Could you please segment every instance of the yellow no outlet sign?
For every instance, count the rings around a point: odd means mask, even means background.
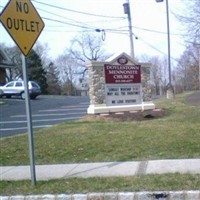
[[[29,53],[40,34],[44,27],[44,23],[36,10],[30,0],[10,0],[2,12],[0,18],[0,20],[7,31],[11,36],[22,52],[25,56]]]
[[[24,82],[25,90],[26,110],[27,116],[27,124],[29,139],[30,164],[31,168],[31,176],[32,184],[36,186],[36,180],[35,163],[33,133],[31,113],[30,101],[28,85],[28,81],[26,61],[26,57],[32,48],[35,42],[39,36],[44,27],[44,23],[37,12],[30,0],[10,0],[2,12],[0,16],[0,20],[7,31],[21,50],[24,55],[22,55],[22,65]]]

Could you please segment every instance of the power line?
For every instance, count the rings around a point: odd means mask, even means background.
[[[98,21],[100,20],[96,21],[85,21],[88,23],[106,23],[117,22],[121,21],[126,20],[126,18],[120,19],[116,18],[118,19],[112,19],[104,20]]]
[[[88,31],[95,31],[96,29],[97,28],[93,27],[87,25],[83,23],[84,25],[75,24],[63,21],[58,20],[45,17],[43,17],[43,19],[60,23],[72,26],[81,28],[88,29]],[[123,19],[125,18],[119,17],[113,17],[109,16],[97,15],[94,14],[81,12],[64,8],[59,7],[36,1],[37,0],[32,0],[32,1],[52,7],[64,10],[67,10],[73,12],[77,12],[75,13],[90,15],[100,17],[104,17],[108,18],[110,17],[112,18]],[[110,29],[101,29],[107,32],[108,32],[116,34],[121,34],[126,35],[128,34],[128,30]],[[134,33],[134,36],[141,40],[144,43],[148,46],[160,53],[164,55],[168,55],[162,51],[154,46],[150,44],[144,40],[140,38],[138,38]],[[132,26],[135,27],[133,28],[140,29],[146,31],[157,32],[155,33],[167,34],[164,32],[154,30],[137,27]],[[59,17],[64,18],[63,16],[53,13],[50,12],[39,8],[36,8],[44,12],[46,12],[50,14],[52,14]],[[81,23],[79,22],[75,20],[69,19],[70,20],[75,22],[76,23]],[[58,30],[54,30],[56,31],[50,31],[53,32],[58,32]],[[176,61],[178,60],[174,58],[173,58],[172,59]],[[66,32],[74,32],[76,31],[68,31]],[[180,35],[178,34],[173,34],[176,35]],[[0,6],[1,7],[3,8],[3,6]]]
[[[54,22],[62,23],[63,24],[71,25],[71,26],[79,27],[79,28],[84,28],[84,29],[92,29],[91,27],[83,26],[82,25],[76,25],[76,24],[68,23],[68,22],[60,21],[60,20],[56,20],[56,19],[50,19],[51,18],[43,17],[43,19],[49,20],[49,21],[54,21]],[[93,29],[94,29],[94,28]]]
[[[144,28],[142,27],[132,26],[133,28],[145,31],[152,32],[160,34],[167,34],[167,32],[161,31],[150,29]],[[185,36],[186,34],[172,33],[170,33],[170,35]],[[124,27],[120,27],[123,28],[127,28],[127,26],[122,26]],[[127,30],[128,32],[128,29]]]
[[[136,39],[140,40],[146,45],[158,52],[166,56],[167,56],[167,54],[156,47],[151,44],[147,42],[143,39],[140,37],[139,37],[133,33],[133,35],[134,35]],[[129,33],[124,33],[120,32],[122,33],[118,32],[114,32],[114,31],[110,29],[110,32],[109,30],[105,30],[111,33],[117,34],[121,34],[126,35]],[[175,58],[171,57],[174,61],[178,62],[179,61]]]
[[[167,34],[167,32],[160,31],[156,30],[143,28],[134,26],[132,26],[133,28],[145,31],[152,32],[160,34]],[[185,36],[185,34],[171,33],[169,34],[171,35],[184,36]]]
[[[151,44],[147,42],[143,39],[139,37],[138,39],[140,40],[148,46],[158,52],[166,56],[167,56],[167,54],[154,46]],[[174,60],[174,61],[179,62],[178,59],[172,57],[170,58]]]
[[[92,26],[82,22],[78,21],[68,18],[65,17],[61,15],[53,13],[54,12],[50,12],[46,10],[39,8],[36,9],[46,13],[51,14],[51,15],[59,17],[63,19],[64,18],[67,20],[69,20],[75,23],[84,25],[85,26],[90,27],[94,29],[96,29],[96,27]],[[110,22],[112,20],[109,20],[109,24]],[[113,19],[116,20],[120,20],[118,19]],[[96,22],[95,22],[93,23],[98,23]]]
[[[76,13],[80,14],[93,16],[98,17],[111,18],[124,19],[124,17],[107,16],[103,15],[99,15],[91,13],[90,13],[79,11],[74,10],[61,7],[45,3],[35,0],[31,0],[37,3],[45,5],[51,7],[67,11]]]
[[[67,10],[73,12],[84,14],[96,16],[105,17],[110,17],[119,19],[119,18],[124,20],[125,18],[126,17],[121,18],[123,17],[116,17],[110,16],[98,15],[89,13],[81,12],[69,9],[63,8],[56,6],[55,6],[48,4],[40,2],[36,0],[31,0],[36,2],[38,3],[53,7],[55,7],[61,9]],[[153,32],[161,34],[167,34],[166,32],[158,31],[159,30],[148,29],[140,27],[132,26],[133,28],[145,31]],[[47,11],[43,9],[37,8],[37,9],[47,13],[52,14],[59,17],[64,18],[63,16]],[[172,34],[170,35],[185,36],[185,34],[170,33]],[[68,19],[75,22],[76,23],[80,23],[80,22],[77,21],[72,19]],[[84,23],[81,24],[84,24],[84,26],[89,26]],[[129,31],[127,30],[120,30],[123,31]],[[94,22],[92,23],[96,23],[98,22]],[[91,25],[90,27],[92,27]],[[94,26],[93,28],[95,28]]]
[[[167,32],[160,31],[151,29],[148,29],[140,27],[132,26],[133,28],[145,31],[152,32],[160,34],[167,34]],[[37,9],[50,14],[63,18],[65,17],[45,10],[43,9],[37,8]],[[185,36],[185,34],[171,33],[171,35],[184,36]],[[68,18],[68,20],[74,21],[76,23],[80,23],[80,21],[78,21],[71,19]],[[126,30],[120,30],[110,29],[106,29],[108,30],[123,31],[128,31],[128,29]],[[97,23],[96,21],[94,22],[86,22],[89,23]],[[124,18],[122,19],[120,20],[122,20],[126,19]],[[81,23],[85,25],[87,24],[83,23]],[[95,28],[94,26],[93,28]]]
[[[79,23],[77,24],[72,24],[72,23],[59,20],[49,18],[45,17],[42,17],[42,18],[47,20],[56,22],[68,25],[75,26],[81,28],[92,29],[96,30],[94,29],[97,29],[97,27],[90,26],[86,24],[81,22],[81,23],[78,21],[71,19],[67,18],[64,18],[70,20],[76,23]],[[49,14],[51,14],[55,16],[59,17],[63,19],[64,17],[64,16],[59,15],[52,12],[50,12],[40,8],[37,8],[37,10],[40,10]],[[128,31],[126,30],[110,29],[105,29],[107,30],[120,31]],[[84,25],[79,25],[79,24],[83,24]]]
[[[74,33],[83,32],[80,30],[81,31],[73,30],[63,30],[65,31],[61,30],[49,30],[46,29],[42,31],[49,32],[54,32],[59,33],[57,32],[61,33],[65,32],[70,33]],[[84,30],[84,32],[94,32],[94,30]]]
[[[64,17],[60,15],[47,11],[43,9],[37,8],[37,10],[40,10],[49,14],[51,14],[55,16],[59,17],[63,19]],[[85,23],[81,23],[78,21],[72,19],[66,18],[64,19],[66,19],[79,24],[84,24],[82,25],[87,26]],[[57,22],[59,21],[61,24],[61,20],[60,22],[58,19]],[[68,22],[62,22],[62,23],[66,23],[65,24]],[[53,22],[55,19],[52,19]],[[70,22],[69,25],[72,25]],[[49,17],[48,20],[50,20]],[[78,24],[77,26],[79,26]],[[75,27],[75,24],[74,25]]]
[[[60,23],[69,25],[81,28],[88,29],[88,31],[95,31],[95,28],[93,28],[85,26],[73,24],[66,22],[58,20],[51,19],[49,18],[43,17],[44,19]],[[145,44],[156,51],[166,56],[167,56],[167,54],[154,46],[151,44],[150,44],[140,37],[136,36],[138,35],[133,34],[136,38],[140,40]],[[102,29],[100,30],[104,30],[104,31],[116,34],[119,34],[128,35],[128,30],[124,30],[110,29]],[[176,59],[172,57],[171,58],[177,62],[177,59]],[[48,31],[51,32],[55,32],[53,31]],[[66,31],[66,32],[70,32],[69,31]],[[56,32],[58,32],[57,29]],[[72,32],[74,31],[70,31],[71,32]]]

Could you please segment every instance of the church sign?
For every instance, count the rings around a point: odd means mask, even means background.
[[[142,99],[141,100],[142,95],[141,86],[141,67],[140,65],[136,65],[130,62],[129,61],[125,56],[121,56],[113,63],[108,63],[104,64],[105,82],[106,104],[106,105],[110,106],[125,105],[136,104],[141,103]]]
[[[140,83],[141,81],[141,66],[139,65],[115,65],[105,64],[104,68],[105,72],[105,82],[108,84],[113,84],[117,83],[121,84],[126,83]]]
[[[135,61],[132,57],[127,54],[123,52],[119,55],[115,57],[114,56],[103,62],[93,61],[87,64],[89,75],[89,86],[90,105],[87,110],[88,114],[94,114],[118,112],[125,112],[154,109],[155,105],[150,101],[150,72],[150,63],[140,63]]]

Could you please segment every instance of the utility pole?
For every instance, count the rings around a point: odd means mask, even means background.
[[[167,36],[168,52],[168,68],[169,78],[169,82],[167,90],[167,98],[170,99],[174,98],[174,90],[172,84],[171,75],[172,77],[171,72],[171,58],[170,43],[170,32],[169,17],[169,9],[168,0],[165,0],[166,2],[166,10],[167,26]],[[163,2],[164,0],[156,0],[157,3]]]
[[[200,89],[200,46],[199,48],[199,91]]]
[[[128,15],[129,30],[130,46],[130,54],[133,59],[134,59],[135,55],[134,54],[134,48],[133,39],[132,24],[131,14],[130,9],[130,5],[129,0],[126,1],[128,2],[123,4],[124,9],[124,13]]]
[[[168,60],[169,74],[169,84],[170,88],[172,86],[171,77],[171,58],[170,43],[170,33],[169,18],[169,11],[168,0],[166,0],[166,6],[167,20],[167,35],[168,41],[167,39],[168,43]]]

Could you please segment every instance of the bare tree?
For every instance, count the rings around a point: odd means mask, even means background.
[[[91,61],[101,61],[105,60],[111,56],[111,55],[106,53],[105,49],[103,47],[104,45],[101,36],[96,34],[92,34],[87,32],[83,32],[82,34],[75,37],[71,42],[71,47],[67,49],[68,55],[70,55],[71,59],[73,59],[76,64],[76,66],[77,70],[83,74],[83,78],[85,74],[85,73],[87,70],[86,66],[86,62]]]
[[[188,40],[193,43],[196,44],[200,45],[200,0],[194,0],[190,1],[184,1],[187,7],[187,11],[185,13],[184,11],[184,16],[178,15],[180,16],[177,16],[180,21],[185,25],[186,25],[187,29],[187,40]]]
[[[198,75],[199,73],[199,67],[198,49],[196,45],[189,45],[183,54],[180,59],[176,70],[177,72],[177,84],[179,85],[179,89],[184,90],[182,91],[190,90],[194,90],[198,89],[199,79]],[[182,89],[181,87],[182,85]]]
[[[15,79],[19,79],[23,77],[22,66],[21,56],[21,52],[17,46],[9,47],[5,46],[4,49],[7,55],[11,61],[14,65],[10,71],[9,75],[10,76],[6,78],[10,81]]]
[[[21,79],[23,78],[22,66],[21,55],[22,54],[18,47],[16,46],[9,47],[3,44],[1,44],[1,46],[7,54],[7,55],[11,61],[14,65],[14,67],[10,70],[9,77],[7,77],[8,80]],[[35,52],[38,54],[41,59],[42,65],[45,69],[45,66],[48,66],[48,63],[50,63],[50,59],[48,57],[48,46],[47,44],[43,45],[37,42],[35,46],[34,47]]]
[[[163,94],[165,91],[165,86],[166,88],[168,74],[167,69],[167,62],[166,58],[161,58],[157,56],[150,57],[145,55],[143,55],[142,58],[142,62],[147,62],[151,63],[151,81],[153,93],[155,93],[157,95],[163,95]]]
[[[156,95],[162,95],[163,91],[162,93],[164,86],[164,81],[163,66],[161,60],[160,61],[159,57],[152,57],[151,60],[152,67],[151,68],[151,79],[153,84],[155,88],[155,91]]]
[[[56,59],[55,63],[57,70],[59,73],[59,79],[61,83],[62,87],[63,85],[64,91],[61,92],[69,95],[72,95],[73,89],[74,86],[73,86],[76,73],[76,62],[74,62],[74,58],[73,60],[70,55],[66,54],[65,55],[61,55]],[[66,90],[67,87],[67,92]]]
[[[188,45],[182,56],[180,58],[176,71],[177,77],[176,77],[179,89],[184,91],[187,90],[194,90],[199,88],[199,76],[198,78],[199,70],[199,64],[197,63],[200,63],[199,59],[198,52],[200,49],[200,0],[194,0],[190,1],[182,1],[186,4],[187,8],[186,12],[184,12],[184,16],[179,15],[178,18],[185,26],[186,24],[187,35],[186,33],[185,40],[187,41]]]
[[[103,47],[104,44],[100,35],[88,33],[88,32],[84,32],[74,37],[69,48],[61,55],[57,58],[55,62],[55,66],[57,67],[57,71],[59,71],[59,78],[63,87],[63,91],[61,92],[67,94],[71,95],[74,93],[75,87],[75,82],[79,79],[77,78],[82,78],[79,80],[81,80],[85,79],[86,75],[87,69],[86,63],[90,61],[101,61],[105,60],[109,57],[112,56],[105,53],[106,52]],[[78,75],[79,77],[76,76]]]

